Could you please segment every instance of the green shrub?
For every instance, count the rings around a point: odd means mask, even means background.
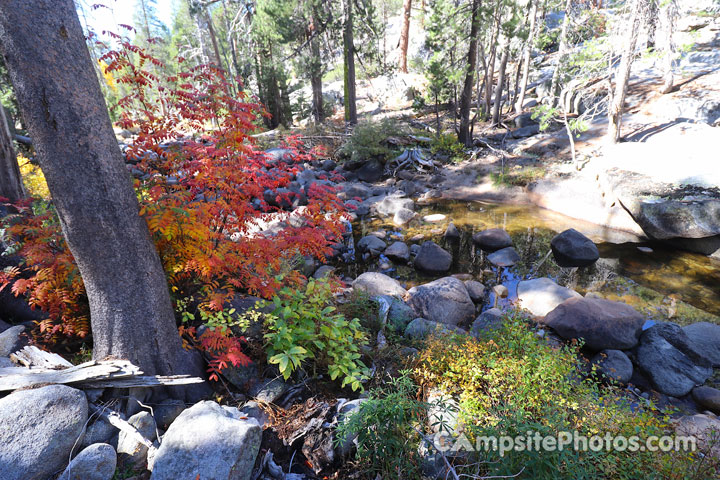
[[[443,133],[434,139],[431,145],[431,152],[434,154],[440,154],[447,155],[452,162],[461,162],[465,157],[465,150],[463,145],[458,140],[456,135]]]
[[[560,432],[577,432],[588,437],[605,434],[644,437],[668,434],[668,417],[662,415],[652,406],[631,405],[621,391],[612,387],[602,388],[592,381],[583,379],[578,372],[578,345],[554,349],[536,335],[516,313],[506,319],[503,327],[483,342],[464,336],[431,341],[423,352],[416,373],[423,385],[436,385],[459,400],[461,421],[465,426],[465,433],[473,444],[478,437],[524,435],[529,431],[557,437]],[[692,455],[683,451],[684,457],[672,457],[660,452],[580,451],[566,449],[551,451],[524,450],[500,456],[498,452],[483,451],[470,461],[485,462],[482,475],[514,475],[523,470],[519,478],[545,479],[566,478],[604,478],[622,479],[645,478],[677,478],[677,471],[691,472]]]
[[[332,304],[332,287],[328,282],[310,279],[305,288],[293,289],[283,288],[270,304],[274,309],[265,319],[268,362],[277,365],[285,380],[305,363],[311,364],[314,370],[319,367],[327,372],[332,380],[342,378],[342,387],[348,385],[354,390],[362,390],[362,381],[366,379],[368,370],[360,359],[359,346],[366,344],[366,337],[357,318],[348,321]]]
[[[376,159],[385,162],[397,152],[387,141],[388,137],[403,135],[406,133],[397,125],[396,121],[389,119],[384,119],[379,122],[369,121],[359,123],[355,128],[352,135],[342,147],[339,152],[343,157],[353,160],[363,160]]]
[[[392,378],[383,386],[370,391],[368,399],[364,402],[338,426],[335,438],[340,439],[357,437],[356,459],[369,478],[375,478],[377,474],[383,478],[421,478],[421,463],[418,452],[420,437],[416,430],[424,419],[427,409],[426,404],[415,399],[418,388],[409,377],[406,371],[400,377]]]

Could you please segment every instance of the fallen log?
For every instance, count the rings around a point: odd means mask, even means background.
[[[60,370],[54,370],[39,368],[20,367],[14,368],[7,368],[0,370],[0,391],[8,391],[45,384],[66,384],[70,385],[86,383],[90,381],[110,380],[120,378],[137,376],[142,374],[138,367],[127,361],[121,360],[111,360],[98,362],[92,361]]]

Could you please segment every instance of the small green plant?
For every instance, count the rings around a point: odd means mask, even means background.
[[[447,155],[451,161],[456,163],[465,159],[465,150],[462,144],[458,142],[457,135],[444,133],[436,137],[431,145],[431,153],[436,154]]]
[[[512,169],[506,172],[494,172],[490,173],[490,177],[494,186],[498,187],[503,186],[525,186],[541,178],[546,174],[546,170],[541,167],[526,167],[524,168]]]
[[[348,438],[357,438],[356,459],[368,473],[369,479],[378,476],[384,478],[421,478],[421,464],[417,449],[421,438],[416,429],[421,426],[426,416],[427,405],[415,398],[418,388],[409,376],[409,372],[403,371],[399,377],[390,379],[386,384],[370,391],[368,399],[360,404],[358,408],[338,425],[335,437],[338,442]]]
[[[176,303],[176,309],[180,315],[183,323],[190,323],[196,320],[200,320],[202,324],[212,329],[220,328],[222,330],[232,327],[239,327],[241,330],[247,327],[249,320],[246,315],[236,315],[236,310],[232,308],[225,310],[212,311],[201,308],[196,309],[197,315],[191,312],[189,306],[195,301],[193,296],[177,300]]]
[[[332,304],[332,286],[329,282],[310,279],[305,288],[292,289],[284,287],[270,304],[275,309],[265,318],[268,361],[272,364],[276,364],[285,379],[305,363],[311,361],[314,367],[320,367],[326,370],[332,380],[342,378],[342,387],[349,386],[354,390],[362,390],[362,382],[368,378],[368,369],[360,359],[359,347],[367,342],[366,337],[357,318],[348,321]]]

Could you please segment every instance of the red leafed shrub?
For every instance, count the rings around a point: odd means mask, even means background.
[[[172,76],[163,77],[159,72],[167,70],[161,62],[123,37],[114,36],[120,47],[108,50],[100,59],[107,64],[105,71],[130,92],[114,107],[120,109],[120,127],[139,132],[125,155],[133,165],[140,212],[145,219],[160,255],[173,294],[180,299],[191,295],[200,300],[200,308],[218,311],[238,291],[270,298],[280,287],[298,282],[301,276],[287,267],[297,255],[311,255],[322,259],[331,252],[330,244],[342,235],[343,205],[331,187],[317,183],[306,189],[307,205],[290,212],[271,205],[293,200],[295,194],[286,190],[302,163],[314,160],[318,152],[305,150],[297,138],[289,137],[283,146],[293,153],[280,161],[269,158],[249,136],[263,112],[262,106],[249,100],[244,92],[236,92],[221,70],[207,65],[192,68]],[[0,284],[28,297],[30,304],[48,313],[49,319],[40,326],[46,342],[68,337],[84,337],[89,333],[88,308],[82,281],[62,235],[54,211],[35,216],[27,205],[22,207],[21,221],[9,227],[7,232],[16,241],[27,268],[0,272]],[[239,341],[221,332],[206,339],[205,349],[216,352],[214,368],[222,366],[222,362],[242,363]],[[266,235],[261,227],[276,223],[283,225]]]

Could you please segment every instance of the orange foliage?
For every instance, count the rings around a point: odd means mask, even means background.
[[[344,210],[333,188],[316,183],[307,190],[308,205],[290,214],[269,205],[264,196],[266,191],[288,186],[303,163],[314,159],[318,152],[305,152],[297,138],[288,138],[285,146],[293,152],[292,160],[272,163],[265,153],[257,149],[250,134],[254,130],[257,117],[264,114],[261,105],[250,102],[244,92],[234,93],[223,72],[212,66],[199,66],[166,78],[159,78],[154,72],[165,69],[161,62],[123,37],[115,36],[121,47],[107,50],[100,60],[108,65],[103,70],[119,84],[129,86],[131,93],[118,101],[121,127],[140,131],[126,155],[143,176],[134,183],[140,204],[140,213],[145,218],[163,263],[171,289],[180,298],[192,295],[200,299],[202,308],[219,310],[238,291],[269,298],[283,283],[299,281],[299,274],[286,271],[289,260],[298,255],[311,255],[323,260],[330,251],[330,244],[341,235]],[[0,286],[10,286],[17,295],[26,295],[32,305],[47,312],[50,319],[41,326],[46,340],[56,340],[61,336],[83,337],[89,333],[88,310],[83,284],[71,254],[63,238],[54,211],[36,217],[25,202],[22,222],[9,227],[9,232],[20,245],[19,253],[25,260],[26,269],[0,272]],[[271,236],[257,233],[257,224],[278,217],[284,217],[288,226]],[[209,350],[233,350],[234,342],[213,338]],[[224,361],[245,361],[230,354]]]

